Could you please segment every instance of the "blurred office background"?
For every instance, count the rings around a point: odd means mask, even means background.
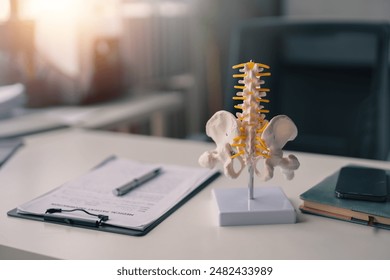
[[[230,70],[229,57],[232,29],[243,20],[268,17],[286,17],[337,20],[390,20],[390,1],[384,0],[246,0],[236,1],[214,0],[86,0],[0,0],[0,86],[20,82],[26,86],[27,100],[26,106],[36,108],[61,105],[75,105],[86,106],[119,98],[126,94],[145,95],[153,91],[179,91],[185,100],[180,117],[176,121],[180,127],[167,136],[192,139],[203,134],[205,123],[214,112],[224,108],[224,95],[231,83],[228,76]]]

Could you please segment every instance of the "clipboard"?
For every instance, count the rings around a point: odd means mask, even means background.
[[[60,222],[59,220],[55,220],[45,219],[45,215],[23,214],[17,213],[17,207],[7,212],[7,216],[13,217],[31,220],[45,222],[76,227],[87,229],[96,230],[106,232],[121,234],[135,236],[144,236],[153,229],[164,220],[188,201],[199,192],[203,189],[220,175],[220,172],[216,172],[198,187],[186,196],[179,202],[173,207],[143,230],[139,230],[110,225],[102,223],[96,226],[78,223],[76,219],[73,219],[75,223],[67,222],[66,221]]]
[[[119,226],[106,223],[99,215],[90,214],[97,217],[85,216],[89,219],[82,219],[73,217],[61,216],[61,217],[52,215],[51,213],[38,215],[39,214],[23,213],[19,213],[17,207],[7,212],[8,217],[12,217],[26,219],[30,220],[50,223],[63,225],[106,232],[114,233],[133,236],[143,236],[148,233],[189,200],[213,181],[220,175],[220,171],[215,171],[206,179],[190,192],[184,196],[174,205],[163,214],[156,219],[141,230],[137,229]],[[96,168],[115,158],[116,157],[110,157],[102,163],[95,167]]]

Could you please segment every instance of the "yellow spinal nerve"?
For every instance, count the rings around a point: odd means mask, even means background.
[[[268,72],[263,72],[265,68],[269,70],[269,66],[251,61],[249,62],[233,66],[233,69],[241,68],[238,70],[243,74],[236,74],[232,76],[236,78],[242,78],[238,82],[240,85],[234,87],[239,90],[232,99],[243,102],[234,106],[237,109],[242,111],[236,113],[239,126],[239,136],[235,137],[231,146],[235,148],[236,152],[231,158],[242,157],[246,165],[247,163],[252,164],[258,157],[267,158],[269,157],[269,150],[266,144],[263,140],[261,136],[268,122],[265,118],[265,113],[270,112],[264,108],[263,104],[269,102],[269,100],[265,98],[269,89],[260,87],[264,82],[261,78],[272,74]]]

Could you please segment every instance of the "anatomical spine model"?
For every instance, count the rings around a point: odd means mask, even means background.
[[[292,154],[284,158],[282,149],[288,141],[294,140],[297,135],[297,128],[291,119],[284,115],[277,115],[268,122],[265,114],[269,112],[264,105],[270,101],[265,98],[269,89],[260,87],[265,83],[261,77],[270,76],[270,72],[262,72],[270,67],[266,65],[250,61],[246,63],[233,66],[233,70],[239,68],[240,74],[235,74],[233,77],[242,79],[238,81],[239,85],[234,87],[240,91],[232,98],[242,103],[233,106],[242,112],[236,113],[236,117],[229,112],[221,110],[215,113],[209,120],[206,125],[206,134],[213,139],[216,144],[216,149],[203,153],[199,159],[200,165],[204,167],[213,168],[217,162],[223,162],[224,174],[231,178],[237,178],[246,165],[248,167],[249,175],[249,198],[253,200],[253,181],[254,173],[264,180],[268,180],[273,177],[274,167],[279,166],[286,178],[290,180],[294,177],[294,170],[298,169],[299,165],[298,159]],[[259,160],[264,160],[264,167],[260,172],[257,167]],[[234,161],[239,163],[234,167]]]

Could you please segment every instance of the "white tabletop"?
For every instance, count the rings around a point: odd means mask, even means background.
[[[50,190],[63,183],[84,173],[103,159],[113,154],[123,157],[151,162],[161,162],[197,166],[197,159],[202,152],[213,148],[215,144],[96,131],[68,130],[61,130],[32,136],[26,139],[26,143],[0,170],[0,258],[39,258],[44,256],[62,259],[270,259],[390,259],[390,231],[382,230],[337,220],[303,214],[298,210],[298,220],[297,224],[223,227],[218,226],[215,206],[211,190],[215,188],[246,187],[248,178],[243,174],[239,179],[232,180],[222,176],[204,189],[170,216],[144,237],[135,237],[8,217],[7,211]],[[377,167],[390,168],[390,162],[384,162],[300,153],[296,153],[302,165],[293,181],[286,181],[277,169],[274,179],[264,184],[255,178],[255,186],[281,186],[297,210],[301,203],[300,194],[342,166],[350,163],[363,164]]]

